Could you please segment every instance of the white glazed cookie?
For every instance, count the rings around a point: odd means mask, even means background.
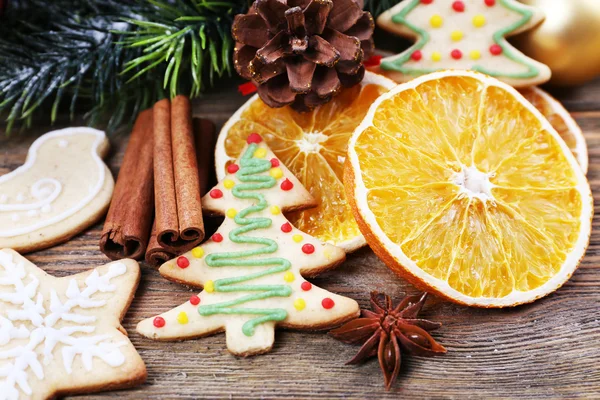
[[[49,247],[68,240],[97,221],[106,211],[109,205],[114,186],[112,175],[101,158],[107,154],[109,145],[104,132],[89,128],[78,127],[50,132],[37,139],[30,148],[25,164],[12,172],[0,177],[0,248],[12,248],[23,253]]]
[[[226,330],[227,348],[235,355],[246,356],[268,352],[274,344],[274,330],[276,326],[306,330],[331,328],[359,315],[359,306],[354,300],[331,293],[304,280],[303,276],[314,276],[343,262],[345,258],[345,251],[332,245],[324,244],[293,227],[283,215],[283,211],[304,209],[314,204],[313,198],[287,168],[283,166],[257,134],[251,134],[239,160],[228,168],[230,174],[202,199],[204,210],[226,216],[225,222],[210,240],[182,256],[163,265],[159,272],[168,279],[204,289],[199,295],[192,296],[188,302],[157,317],[139,322],[137,329],[142,335],[158,340],[178,340],[199,337]]]
[[[417,76],[445,69],[466,69],[485,73],[516,87],[526,87],[541,84],[549,80],[552,75],[549,67],[529,58],[509,44],[505,38],[533,28],[545,18],[540,9],[521,4],[514,0],[405,0],[381,15],[377,22],[380,27],[392,33],[415,39],[416,43],[401,54],[383,59],[379,71],[399,82],[405,82]]]
[[[111,263],[88,272],[62,278],[52,277],[14,251],[5,249],[0,251],[0,398],[10,400],[23,399],[48,399],[60,395],[74,394],[129,387],[142,383],[146,377],[146,367],[120,324],[132,299],[140,277],[139,265],[131,259]]]

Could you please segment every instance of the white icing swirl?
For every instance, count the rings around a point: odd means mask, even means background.
[[[43,178],[34,183],[30,189],[31,195],[40,201],[35,203],[23,204],[0,204],[0,212],[17,211],[28,211],[41,209],[43,206],[51,204],[60,194],[63,186],[55,179],[47,178]]]

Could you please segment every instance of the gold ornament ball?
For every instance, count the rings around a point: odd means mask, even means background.
[[[553,75],[550,83],[557,86],[573,86],[582,84],[600,75],[600,0],[520,0],[523,3],[539,7],[545,12],[546,18],[539,27],[515,37],[514,44],[528,56],[545,64],[551,68]]]

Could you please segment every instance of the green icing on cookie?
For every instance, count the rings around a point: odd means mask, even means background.
[[[272,163],[268,160],[254,158],[253,155],[258,146],[253,143],[247,149],[240,162],[240,169],[236,175],[242,183],[235,186],[231,191],[236,198],[257,200],[255,204],[241,211],[235,216],[234,221],[239,227],[230,232],[229,237],[232,242],[240,244],[253,244],[261,246],[250,250],[236,252],[214,253],[206,256],[205,261],[209,267],[270,267],[261,271],[237,277],[221,279],[214,282],[214,291],[224,293],[251,292],[234,300],[210,305],[200,306],[197,311],[203,316],[222,314],[257,315],[243,325],[242,331],[247,336],[252,336],[257,325],[270,321],[282,321],[286,319],[288,314],[286,310],[277,308],[251,308],[235,307],[248,302],[274,297],[289,297],[292,293],[291,287],[287,285],[263,285],[243,284],[246,282],[266,276],[283,272],[292,268],[289,260],[277,257],[256,258],[256,256],[272,254],[278,250],[278,244],[272,239],[260,237],[243,236],[247,233],[272,227],[272,218],[250,218],[249,215],[263,211],[269,206],[260,190],[273,188],[277,183],[273,177],[261,174],[270,170]]]
[[[475,64],[470,69],[498,78],[503,78],[525,79],[537,77],[540,72],[534,63],[525,56],[521,54],[506,41],[505,36],[509,33],[520,28],[530,21],[533,16],[532,11],[508,0],[498,0],[499,4],[508,9],[522,15],[521,19],[510,25],[497,31],[493,35],[493,41],[502,48],[504,56],[517,63],[526,66],[528,70],[518,73],[505,73],[489,69],[481,65]],[[399,56],[389,60],[383,60],[380,67],[384,70],[400,72],[409,75],[422,75],[446,69],[448,67],[436,68],[414,68],[405,66],[406,62],[411,61],[411,56],[415,51],[420,50],[430,41],[430,36],[427,31],[414,25],[407,20],[408,15],[420,4],[420,0],[411,0],[411,2],[399,13],[392,17],[393,23],[405,25],[414,32],[419,35],[419,40],[408,50]]]

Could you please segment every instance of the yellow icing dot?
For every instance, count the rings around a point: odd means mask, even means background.
[[[189,321],[188,316],[186,312],[180,312],[177,317],[177,321],[181,324],[187,324]]]
[[[477,15],[473,18],[472,22],[474,26],[478,28],[483,27],[486,23],[486,18],[482,15]]]
[[[273,178],[278,179],[280,179],[282,176],[283,178],[283,172],[280,167],[275,167],[270,170],[270,174]]]
[[[209,293],[213,293],[214,291],[214,282],[211,280],[207,280],[209,281],[206,281],[204,286],[204,290]]]
[[[481,52],[477,50],[474,50],[470,52],[470,58],[474,60],[477,60],[481,58]]]
[[[289,283],[293,282],[295,279],[295,277],[293,273],[289,271],[284,274],[284,280]]]
[[[432,61],[437,62],[439,62],[442,58],[442,56],[440,52],[433,52],[431,56]]]
[[[332,255],[331,251],[327,249],[323,251],[323,255],[329,260],[331,259]]]
[[[233,219],[237,214],[237,210],[236,210],[232,208],[228,209],[226,213],[227,217],[231,218]]]
[[[280,208],[277,206],[275,205],[270,208],[270,210],[271,214],[276,215],[280,214],[281,212]]]
[[[267,154],[267,150],[264,148],[259,148],[254,152],[253,156],[256,158],[264,158]]]
[[[304,299],[300,298],[299,298],[294,301],[294,306],[297,311],[301,311],[306,308],[306,303]]]
[[[463,39],[464,35],[462,31],[458,30],[451,32],[451,39],[454,41],[459,41]]]
[[[295,235],[294,234],[292,238],[294,242],[299,243],[303,241],[303,236],[298,234]]]
[[[204,251],[202,247],[197,247],[193,249],[192,252],[193,257],[198,258],[202,258],[204,255]]]
[[[223,182],[224,187],[227,189],[231,189],[235,186],[235,182],[234,181],[229,179],[225,179]]]
[[[434,28],[440,28],[443,24],[443,18],[439,15],[435,14],[437,15],[433,15],[430,19],[430,25]]]

